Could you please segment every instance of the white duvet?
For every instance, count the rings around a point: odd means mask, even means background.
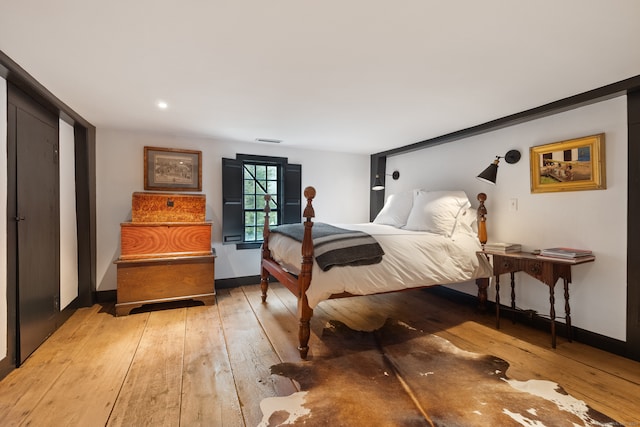
[[[335,225],[342,228],[363,231],[373,236],[381,245],[385,253],[381,263],[365,266],[353,266],[335,267],[323,272],[314,260],[311,285],[307,292],[309,304],[312,308],[333,294],[347,292],[356,295],[365,295],[431,285],[458,283],[481,277],[490,277],[492,273],[491,266],[485,256],[476,254],[482,249],[476,236],[470,233],[460,232],[448,237],[428,232],[418,232],[399,229],[392,226],[369,223],[363,224]],[[290,238],[273,232],[269,237],[269,247],[273,259],[295,275],[299,272],[301,260],[301,244]]]

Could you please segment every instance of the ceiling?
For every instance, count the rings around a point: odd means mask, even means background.
[[[0,49],[70,107],[98,128],[114,128],[231,141],[253,142],[258,138],[279,139],[283,146],[369,154],[403,146],[496,119],[615,82],[640,74],[640,1],[634,0],[401,0],[329,0],[312,2],[307,0],[0,0]],[[169,104],[165,111],[156,107],[161,99]]]

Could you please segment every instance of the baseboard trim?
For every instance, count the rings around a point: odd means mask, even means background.
[[[572,325],[573,336],[573,340],[632,360],[640,361],[631,350],[626,342],[609,337],[573,326]],[[515,313],[517,322],[550,333],[550,319],[541,316],[534,312],[520,310],[513,312],[510,307],[501,305],[501,313],[504,313],[504,318],[501,314],[501,321],[511,321],[511,316]],[[475,307],[477,306],[477,297],[451,288],[440,286],[434,287],[426,288],[425,291],[441,296],[450,300]],[[567,338],[566,328],[564,322],[560,324],[556,323],[556,335]],[[487,312],[495,315],[495,302],[487,301]]]
[[[15,365],[12,361],[13,356],[11,355],[7,355],[4,359],[0,360],[0,380],[4,378],[15,369]]]
[[[636,358],[626,342],[622,341],[573,326],[573,340],[634,360],[640,360]],[[442,286],[433,286],[423,290],[459,303],[471,306],[475,308],[478,304],[477,297],[454,289]],[[539,330],[550,331],[550,319],[528,311],[516,311],[516,321]],[[243,286],[259,284],[261,279],[259,275],[220,279],[215,280],[215,289],[228,289]],[[117,301],[117,290],[97,291],[94,296],[94,300],[99,303],[108,303]],[[562,337],[567,338],[566,329],[563,324],[557,324],[556,335]],[[488,313],[495,313],[495,303],[488,300],[486,309]],[[510,320],[507,316],[511,309],[507,306],[500,306],[505,314],[504,320]],[[2,365],[0,361],[0,375],[2,372]],[[270,277],[270,281],[276,280]]]
[[[104,291],[96,291],[94,294],[94,298],[93,298],[96,303],[115,303],[117,300],[117,291],[115,290],[108,290]]]
[[[219,279],[215,279],[215,285],[216,289],[225,289],[238,287],[243,286],[259,284],[262,278],[258,275],[253,276],[246,276],[233,278]]]
[[[220,279],[215,279],[215,289],[227,289],[243,286],[259,284],[261,279],[259,275],[254,276],[248,276],[232,278]],[[115,303],[117,300],[117,290],[108,290],[104,291],[96,291],[94,294],[94,300],[97,303]]]

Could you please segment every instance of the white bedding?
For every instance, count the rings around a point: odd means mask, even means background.
[[[455,233],[451,238],[428,232],[419,232],[400,229],[387,225],[367,223],[363,224],[335,225],[339,227],[363,231],[373,236],[381,245],[385,253],[382,262],[375,265],[335,267],[323,272],[314,260],[311,285],[307,293],[309,304],[312,308],[332,294],[346,292],[356,295],[365,295],[438,284],[458,283],[481,277],[489,277],[493,274],[491,267],[485,256],[476,254],[482,248],[475,234],[464,232]],[[273,259],[295,275],[299,272],[301,259],[301,244],[290,238],[273,232],[269,237],[269,247]]]

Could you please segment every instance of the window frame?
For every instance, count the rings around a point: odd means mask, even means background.
[[[265,156],[237,154],[236,159],[242,162],[243,180],[244,181],[244,175],[245,165],[277,166],[277,197],[271,202],[276,204],[275,208],[272,206],[271,212],[277,212],[277,223],[274,225],[279,225],[283,222],[284,198],[284,193],[283,195],[285,176],[285,169],[288,162],[288,158]],[[253,241],[245,241],[246,225],[246,213],[249,211],[258,214],[261,210],[255,209],[246,210],[244,202],[244,182],[243,183],[243,198],[242,205],[243,221],[243,241],[236,244],[238,249],[259,248],[263,242],[263,238],[257,239]],[[256,236],[260,231],[260,237],[262,229],[258,227],[260,221],[256,219]]]
[[[236,154],[236,158],[222,158],[222,204],[223,208],[222,227],[222,241],[224,245],[235,244],[237,249],[250,249],[259,248],[262,244],[262,240],[245,242],[245,216],[244,175],[245,171],[244,164],[279,165],[278,196],[274,201],[277,205],[278,215],[277,220],[278,224],[296,223],[301,221],[302,213],[301,181],[302,171],[302,165],[289,163],[287,158],[270,156]]]

